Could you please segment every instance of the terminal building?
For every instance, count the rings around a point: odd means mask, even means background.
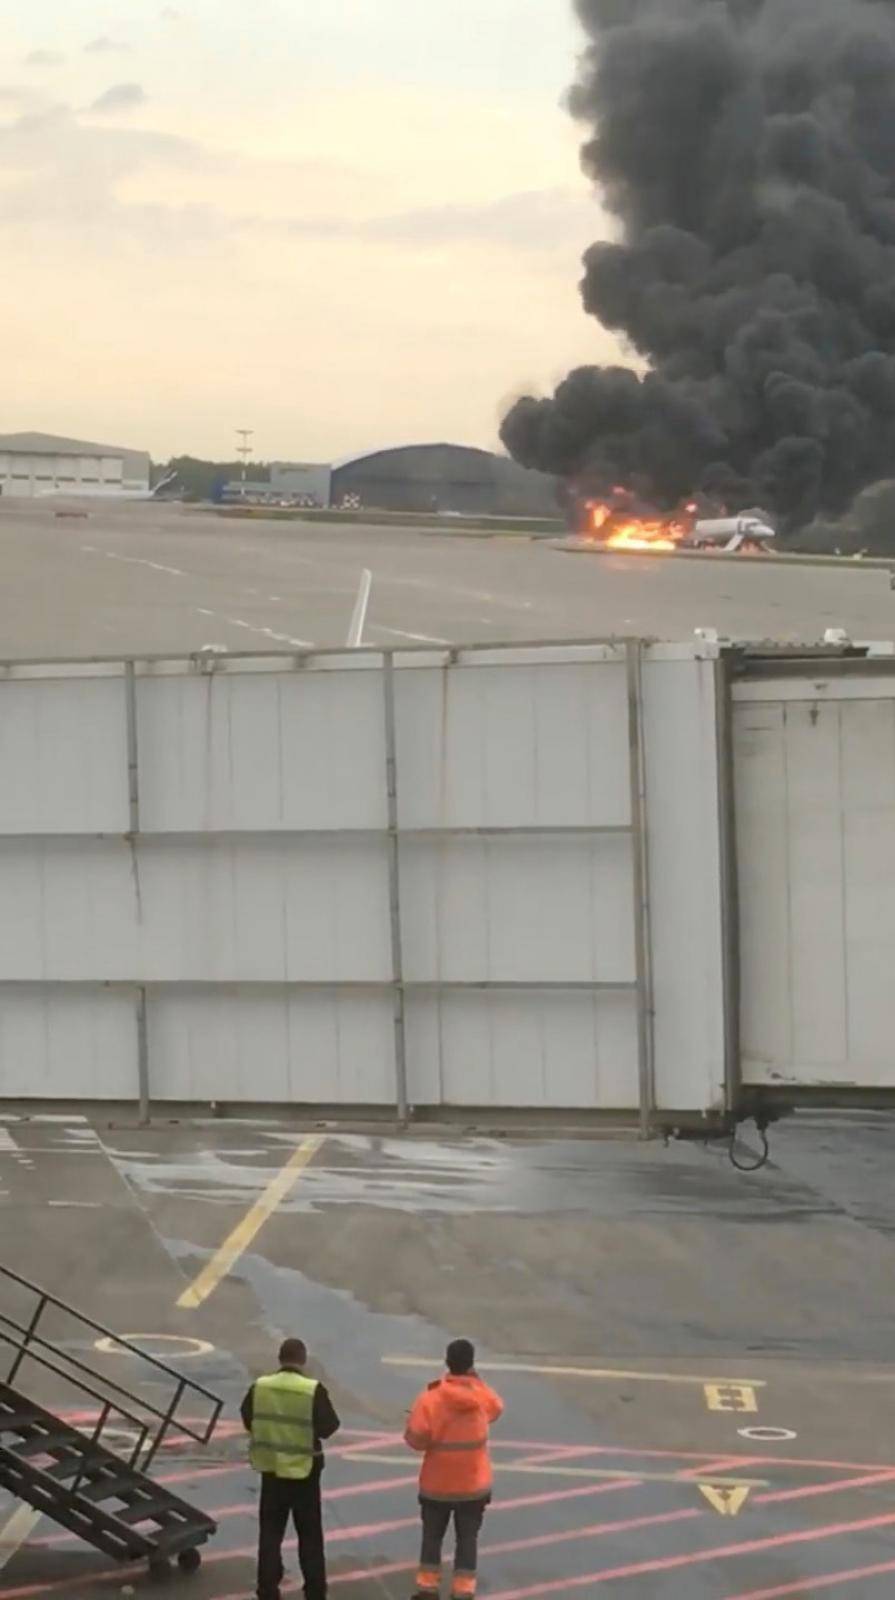
[[[150,455],[146,452],[36,432],[0,435],[0,493],[11,496],[35,497],[45,493],[88,492],[95,495],[148,492],[150,485]]]

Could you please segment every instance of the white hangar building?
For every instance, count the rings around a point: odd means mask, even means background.
[[[148,492],[150,483],[150,455],[146,452],[34,432],[0,435],[0,494],[33,497],[45,493],[87,492],[98,495],[131,492]]]

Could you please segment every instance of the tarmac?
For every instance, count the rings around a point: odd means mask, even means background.
[[[446,1338],[461,1331],[478,1342],[480,1366],[506,1398],[506,1417],[495,1431],[496,1491],[482,1541],[483,1594],[498,1600],[598,1592],[644,1600],[756,1600],[837,1592],[869,1599],[891,1595],[895,1567],[895,1372],[892,1367],[895,1199],[890,1179],[894,1119],[884,1114],[811,1113],[775,1129],[771,1165],[750,1176],[732,1169],[721,1146],[409,1137],[318,1130],[314,1137],[274,1122],[163,1123],[148,1129],[65,1114],[0,1122],[0,1183],[6,1262],[173,1363],[226,1400],[219,1431],[206,1451],[172,1441],[157,1462],[157,1474],[215,1515],[220,1527],[195,1578],[174,1577],[165,1590],[176,1600],[239,1600],[252,1594],[257,1482],[248,1470],[237,1402],[287,1332],[304,1337],[342,1415],[344,1428],[328,1452],[325,1486],[332,1591],[351,1600],[400,1600],[411,1593],[417,1536],[416,1461],[400,1441],[405,1413],[417,1389],[438,1372]],[[151,1589],[142,1569],[123,1569],[44,1522],[25,1526],[0,1508],[1,1600],[91,1599]],[[124,1375],[132,1357],[81,1356]],[[297,1593],[294,1550],[288,1548],[286,1595]]]
[[[396,646],[630,636],[687,639],[700,626],[737,638],[817,641],[827,627],[842,627],[855,639],[895,640],[895,599],[887,571],[855,563],[841,569],[781,563],[616,555],[573,559],[543,540],[501,535],[487,539],[395,528],[231,520],[180,505],[71,503],[80,514],[60,516],[57,503],[16,501],[0,499],[0,660],[122,654],[186,653],[214,643],[235,651],[303,649],[344,645],[362,570],[372,570],[373,584],[364,643]]]

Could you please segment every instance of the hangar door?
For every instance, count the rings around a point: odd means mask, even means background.
[[[732,732],[740,926],[740,1032],[742,1080],[748,1086],[872,1089],[891,1084],[895,1041],[895,670],[883,660],[816,660],[791,664],[754,663],[732,689]]]

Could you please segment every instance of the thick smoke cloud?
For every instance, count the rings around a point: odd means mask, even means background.
[[[589,129],[582,162],[619,225],[620,242],[594,244],[585,255],[581,292],[586,311],[623,336],[649,369],[643,377],[621,367],[581,367],[560,384],[553,399],[521,398],[504,419],[501,438],[520,463],[562,475],[583,474],[606,486],[622,480],[667,505],[699,488],[717,491],[732,506],[766,503],[791,527],[846,506],[864,485],[890,475],[895,465],[895,0],[575,0],[590,41],[569,99],[572,111]]]

